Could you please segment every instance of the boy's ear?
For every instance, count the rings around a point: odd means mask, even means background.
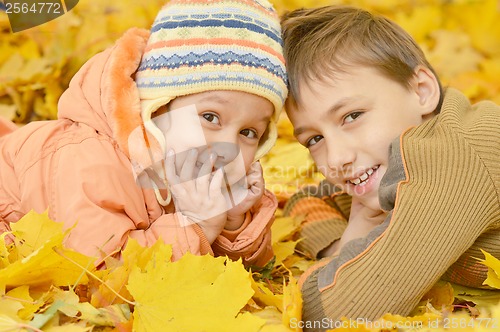
[[[440,89],[438,81],[436,77],[432,71],[428,68],[423,66],[416,66],[415,73],[413,83],[413,87],[419,98],[419,101],[422,107],[423,115],[428,115],[435,111],[438,105],[440,98]]]

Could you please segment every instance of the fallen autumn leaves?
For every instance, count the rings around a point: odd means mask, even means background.
[[[240,261],[232,261],[224,257],[186,255],[177,262],[171,262],[171,247],[160,242],[149,248],[143,248],[131,239],[119,260],[108,257],[105,270],[94,270],[94,259],[64,248],[62,226],[50,220],[47,215],[31,212],[14,225],[12,232],[0,236],[0,331],[156,331],[284,331],[301,330],[301,297],[294,275],[300,274],[312,261],[293,252],[296,242],[291,240],[297,229],[299,222],[288,218],[278,218],[273,230],[273,245],[278,255],[268,273],[247,271]],[[500,305],[471,307],[467,310],[453,313],[453,304],[460,296],[449,283],[439,283],[429,292],[412,317],[401,317],[387,314],[376,322],[358,322],[345,324],[352,330],[366,331],[366,327],[384,327],[396,325],[427,328],[431,322],[437,328],[444,328],[445,323],[462,322],[460,327],[470,330],[486,329],[487,318],[491,329],[500,317]],[[491,268],[487,284],[497,288],[500,282],[500,261],[486,253],[484,263]],[[479,291],[479,299],[489,291]],[[462,288],[460,292],[464,295],[467,290]],[[500,299],[496,293],[495,303]],[[473,297],[468,302],[472,305]]]

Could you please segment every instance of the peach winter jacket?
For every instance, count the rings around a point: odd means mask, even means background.
[[[10,223],[14,223],[31,210],[42,212],[48,209],[49,216],[56,221],[64,222],[64,227],[69,228],[76,224],[66,239],[67,246],[88,255],[100,258],[124,248],[129,237],[137,240],[142,246],[148,246],[160,239],[173,245],[173,259],[179,259],[184,253],[226,255],[234,259],[242,257],[246,265],[265,265],[272,256],[270,229],[277,204],[275,197],[267,191],[261,201],[252,208],[241,228],[234,231],[223,231],[211,246],[197,224],[181,227],[179,223],[180,214],[175,212],[173,203],[164,208],[158,203],[153,190],[142,188],[136,184],[127,147],[127,138],[133,129],[141,125],[139,96],[133,77],[138,66],[149,35],[148,31],[140,29],[131,29],[110,48],[90,59],[74,77],[59,101],[58,120],[33,122],[8,134],[14,127],[0,120],[0,220],[0,233],[10,230]]]

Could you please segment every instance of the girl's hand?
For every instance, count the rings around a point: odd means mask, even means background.
[[[187,156],[180,166],[176,161],[176,157],[172,149],[168,152],[166,160],[166,174],[170,189],[175,205],[176,211],[182,213],[190,222],[198,224],[202,229],[208,241],[212,243],[221,232],[225,225],[227,220],[227,209],[224,197],[221,190],[221,185],[223,182],[223,177],[222,168],[212,173],[213,166],[215,161],[215,156],[211,155],[202,165],[198,172],[196,170],[196,165],[198,157],[198,153],[197,149],[192,149],[187,154]]]
[[[250,210],[262,197],[265,189],[262,168],[260,162],[257,161],[252,164],[246,176],[246,182],[247,188],[241,187],[237,189],[239,191],[238,196],[243,195],[243,200],[227,212],[227,222],[224,228],[228,230],[234,230],[239,228],[242,224],[244,220],[246,212]]]

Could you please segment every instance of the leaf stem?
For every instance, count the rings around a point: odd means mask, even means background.
[[[27,324],[21,323],[17,323],[15,327],[13,327],[8,330],[4,330],[5,332],[12,331],[16,331],[20,329],[28,329],[35,332],[43,332],[43,331],[35,327],[31,326]]]
[[[51,248],[58,254],[64,258],[71,262],[86,272],[95,279],[100,282],[112,292],[112,293],[125,302],[135,307],[136,303],[128,300],[121,295],[111,287],[104,281],[87,269],[81,265],[77,262],[66,256],[56,247]]]
[[[34,305],[38,303],[38,301],[31,301],[6,295],[1,295],[1,298],[4,299],[12,300],[17,301],[22,303],[26,303]]]

